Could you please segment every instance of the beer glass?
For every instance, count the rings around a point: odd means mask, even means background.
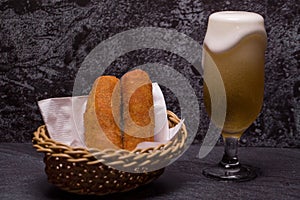
[[[250,166],[240,164],[238,157],[238,143],[239,139],[243,133],[253,122],[257,117],[260,111],[263,102],[264,86],[264,67],[266,43],[267,38],[264,26],[264,18],[257,13],[238,11],[224,11],[211,14],[209,18],[208,26],[204,41],[202,62],[204,70],[204,99],[205,107],[212,121],[218,128],[222,129],[222,135],[225,147],[225,151],[221,161],[218,165],[204,169],[203,174],[208,177],[220,180],[229,180],[244,181],[252,179],[257,176],[254,168]],[[221,106],[226,108],[223,123],[219,115],[212,115],[212,110],[218,111]],[[216,84],[220,78],[226,91],[223,97],[220,92],[220,84]],[[213,104],[212,102],[218,102]]]

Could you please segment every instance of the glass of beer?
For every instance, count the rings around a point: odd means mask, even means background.
[[[220,180],[227,180],[244,181],[254,179],[257,175],[255,168],[247,165],[242,165],[238,159],[238,143],[239,139],[243,133],[253,122],[257,117],[262,107],[264,91],[264,67],[266,43],[267,39],[266,32],[264,26],[264,20],[262,16],[256,13],[240,11],[224,11],[211,14],[209,18],[207,31],[204,39],[202,63],[204,70],[204,101],[206,109],[214,125],[222,130],[222,135],[225,147],[225,151],[221,162],[217,165],[204,169],[203,174],[208,177]],[[226,109],[223,121],[220,113],[221,107]],[[222,96],[222,86],[225,92]]]

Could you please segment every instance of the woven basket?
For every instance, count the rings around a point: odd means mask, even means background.
[[[90,194],[103,195],[118,192],[122,192],[127,191],[148,183],[159,177],[164,172],[164,167],[157,169],[154,166],[166,166],[183,153],[187,136],[187,132],[184,124],[178,134],[167,143],[154,148],[140,149],[136,149],[132,151],[122,150],[111,150],[113,149],[101,150],[95,149],[91,151],[84,148],[73,148],[67,145],[55,141],[49,138],[45,125],[42,125],[34,132],[33,145],[38,151],[45,153],[44,161],[46,166],[45,171],[48,177],[49,182],[66,191],[79,194]],[[168,111],[169,126],[174,127],[179,121],[178,117],[173,113]],[[126,170],[117,170],[121,167],[132,170],[133,168],[135,172],[129,172]],[[149,169],[155,169],[153,172]]]

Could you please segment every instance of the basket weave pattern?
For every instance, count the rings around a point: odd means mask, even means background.
[[[43,124],[34,134],[33,145],[38,151],[45,153],[44,161],[46,166],[45,171],[48,177],[48,181],[62,189],[67,191],[79,194],[93,194],[102,195],[111,193],[127,191],[148,183],[159,177],[163,173],[164,168],[157,168],[157,166],[166,166],[175,158],[183,152],[187,136],[187,132],[184,124],[176,137],[165,144],[154,148],[140,149],[136,149],[133,151],[108,149],[104,150],[79,148],[75,148],[55,141],[49,138],[46,128]],[[168,111],[169,126],[174,127],[180,121],[174,113]],[[117,170],[121,168],[120,167],[127,170]]]

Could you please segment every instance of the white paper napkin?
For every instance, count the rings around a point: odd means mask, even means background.
[[[52,98],[38,101],[38,105],[40,109],[43,119],[47,127],[48,132],[50,137],[54,140],[73,147],[82,147],[86,148],[84,141],[84,124],[83,117],[86,107],[88,96],[76,96],[74,97],[70,97]],[[143,148],[154,147],[163,143],[165,143],[174,137],[181,127],[183,123],[183,120],[173,128],[169,129],[168,125],[166,105],[161,89],[157,83],[152,83],[152,87],[154,106],[154,118],[155,122],[154,135],[154,142],[143,142],[138,145],[138,148]]]

